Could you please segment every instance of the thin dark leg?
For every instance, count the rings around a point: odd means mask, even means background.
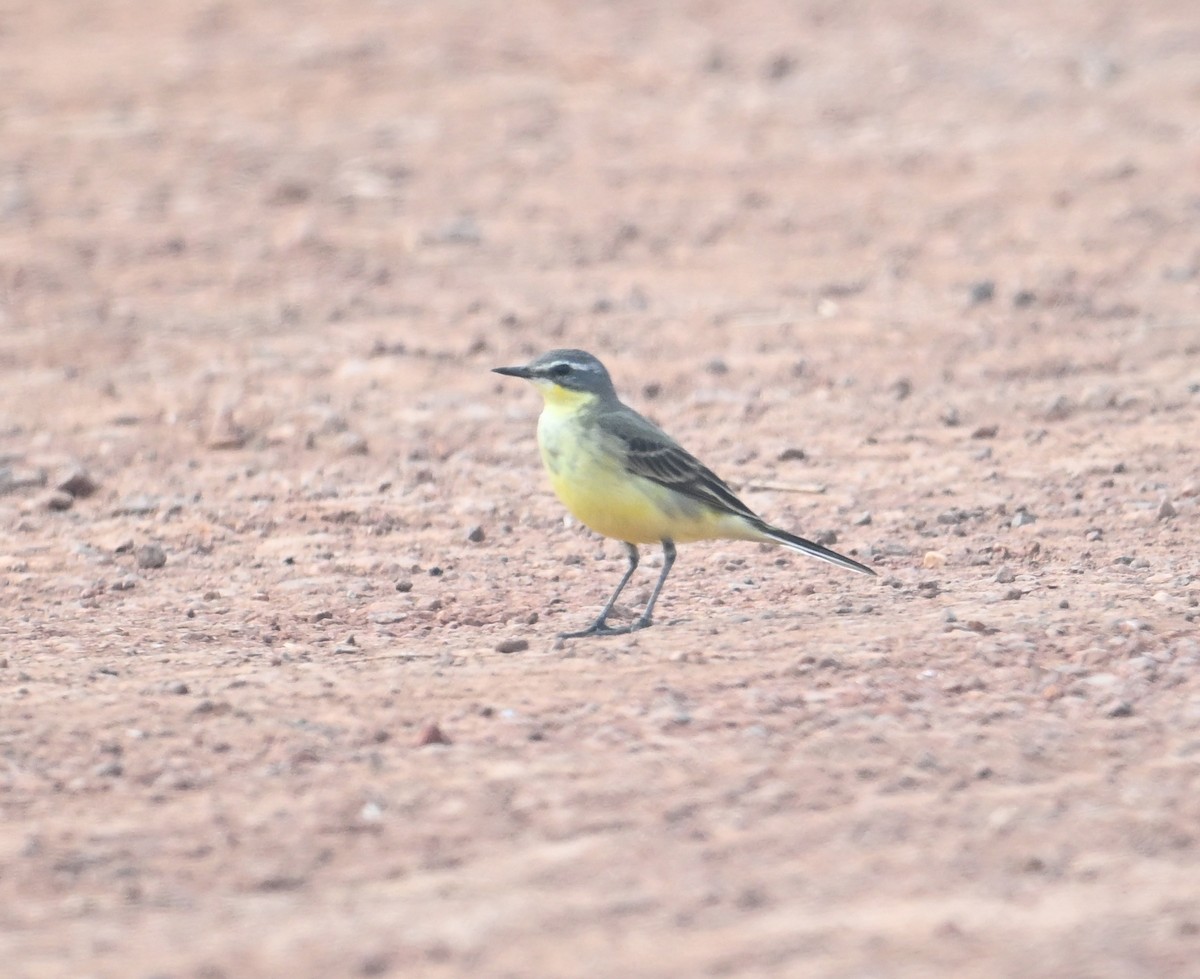
[[[673,541],[664,539],[662,542],[664,559],[663,567],[643,614],[635,624],[631,627],[630,631],[645,628],[652,624],[652,614],[657,600],[665,582],[673,566],[676,556],[676,548]]]
[[[639,553],[637,547],[627,541],[625,545],[628,554],[629,564],[625,573],[621,579],[612,595],[595,621],[586,629],[579,631],[559,634],[559,638],[577,638],[595,635],[604,635],[632,631],[627,628],[618,628],[614,629],[607,626],[606,620],[622,591],[638,567],[639,561]]]
[[[626,544],[630,554],[630,566],[613,595],[596,621],[588,628],[579,632],[561,634],[559,638],[574,638],[597,635],[617,635],[631,633],[652,625],[652,613],[660,593],[676,558],[676,547],[671,540],[662,540],[664,561],[662,570],[645,609],[639,619],[629,625],[613,627],[607,625],[606,620],[618,596],[632,575],[638,564],[638,551],[632,544]]]

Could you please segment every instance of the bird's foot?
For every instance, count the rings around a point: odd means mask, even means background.
[[[646,619],[640,619],[627,625],[619,626],[610,626],[603,620],[599,620],[583,630],[558,634],[558,639],[568,639],[601,636],[625,635],[646,628],[652,624],[652,620]]]

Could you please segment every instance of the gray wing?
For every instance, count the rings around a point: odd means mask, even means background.
[[[643,477],[717,510],[744,517],[758,525],[760,518],[737,498],[725,482],[656,426],[628,408],[605,419],[605,427],[617,440],[625,455],[625,467],[628,472]]]

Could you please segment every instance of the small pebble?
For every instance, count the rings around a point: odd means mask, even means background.
[[[484,541],[486,537],[485,531],[482,526],[477,525],[472,527],[467,536],[468,540],[473,543],[479,543]]]
[[[145,516],[155,513],[159,507],[159,499],[145,494],[127,498],[113,510],[112,516]]]
[[[163,548],[155,543],[150,543],[139,548],[136,555],[136,561],[139,568],[148,569],[162,568],[167,562],[167,557]]]
[[[440,728],[435,722],[431,722],[424,727],[420,733],[416,741],[416,746],[420,747],[432,745],[448,745],[452,744],[451,740],[442,732]]]
[[[1163,500],[1160,504],[1157,510],[1157,520],[1165,520],[1177,516],[1177,510],[1169,500]]]
[[[780,53],[773,57],[764,68],[764,76],[771,81],[780,81],[793,73],[798,65],[797,59],[789,53]]]
[[[991,280],[981,280],[972,284],[969,291],[969,300],[972,305],[980,305],[992,301],[995,295],[995,283]]]
[[[795,461],[801,461],[807,459],[807,454],[803,448],[795,447],[788,447],[781,452],[778,457],[778,461],[782,462]]]
[[[1083,405],[1087,408],[1093,410],[1106,410],[1118,407],[1122,400],[1120,392],[1111,385],[1101,384],[1089,388],[1083,398]]]
[[[1011,569],[1007,566],[1002,566],[993,577],[993,580],[998,583],[1010,583],[1015,580],[1015,576]]]
[[[31,470],[14,469],[6,465],[0,467],[0,495],[20,490],[44,487],[47,483],[47,474],[45,470],[40,468]]]
[[[1031,524],[1036,522],[1037,517],[1022,507],[1015,513],[1010,522],[1010,525],[1015,528]]]
[[[334,443],[337,449],[343,456],[369,455],[369,446],[367,440],[362,436],[352,431],[344,431],[335,436]]]
[[[225,450],[240,449],[245,445],[247,438],[246,432],[236,422],[233,416],[232,410],[227,408],[219,412],[211,425],[205,441],[206,447],[211,450]]]
[[[865,511],[852,520],[853,526],[869,526],[872,522],[872,515],[870,511]]]
[[[482,227],[475,217],[469,215],[461,215],[447,220],[438,228],[426,234],[426,240],[433,244],[460,245],[477,245],[482,243],[483,239]]]
[[[395,585],[395,591],[402,593],[412,592],[413,584],[411,580],[404,579],[396,581]]]
[[[374,612],[369,614],[369,620],[373,623],[380,625],[389,625],[404,621],[408,618],[409,613],[405,612]]]
[[[81,466],[73,466],[61,473],[55,484],[56,489],[75,498],[82,498],[92,495],[98,488],[98,484],[86,469]]]
[[[971,439],[990,439],[995,438],[998,433],[999,426],[995,424],[978,426],[971,434]]]
[[[60,512],[68,510],[72,507],[75,499],[71,494],[60,490],[52,490],[38,498],[37,507],[54,512]]]
[[[1020,600],[1023,594],[1019,588],[1011,588],[1006,591],[1004,595],[1004,600],[1009,601]]]
[[[176,681],[166,685],[166,692],[175,695],[185,695],[189,693],[189,688],[187,684],[181,681]]]
[[[1075,405],[1068,397],[1060,394],[1048,402],[1043,411],[1044,419],[1050,421],[1059,421],[1067,418],[1075,411]]]
[[[922,558],[922,566],[926,569],[934,569],[944,567],[947,561],[945,554],[935,551],[927,551]]]
[[[529,648],[529,641],[519,638],[504,639],[496,645],[496,651],[504,654],[508,654],[522,652]]]
[[[1130,702],[1123,700],[1117,700],[1109,705],[1105,711],[1105,716],[1111,718],[1122,718],[1132,716],[1134,712],[1133,706]]]
[[[1078,80],[1085,88],[1093,90],[1108,87],[1124,72],[1122,64],[1102,51],[1093,49],[1085,52],[1075,60],[1074,67]],[[1136,167],[1126,162],[1119,164],[1112,176],[1131,176],[1137,172]]]

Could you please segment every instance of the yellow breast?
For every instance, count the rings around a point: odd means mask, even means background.
[[[742,535],[732,518],[625,469],[620,443],[595,423],[589,413],[591,395],[555,388],[553,399],[549,394],[538,426],[538,438],[542,459],[556,494],[571,513],[586,526],[604,536],[636,544],[656,543],[665,539],[681,542]]]

